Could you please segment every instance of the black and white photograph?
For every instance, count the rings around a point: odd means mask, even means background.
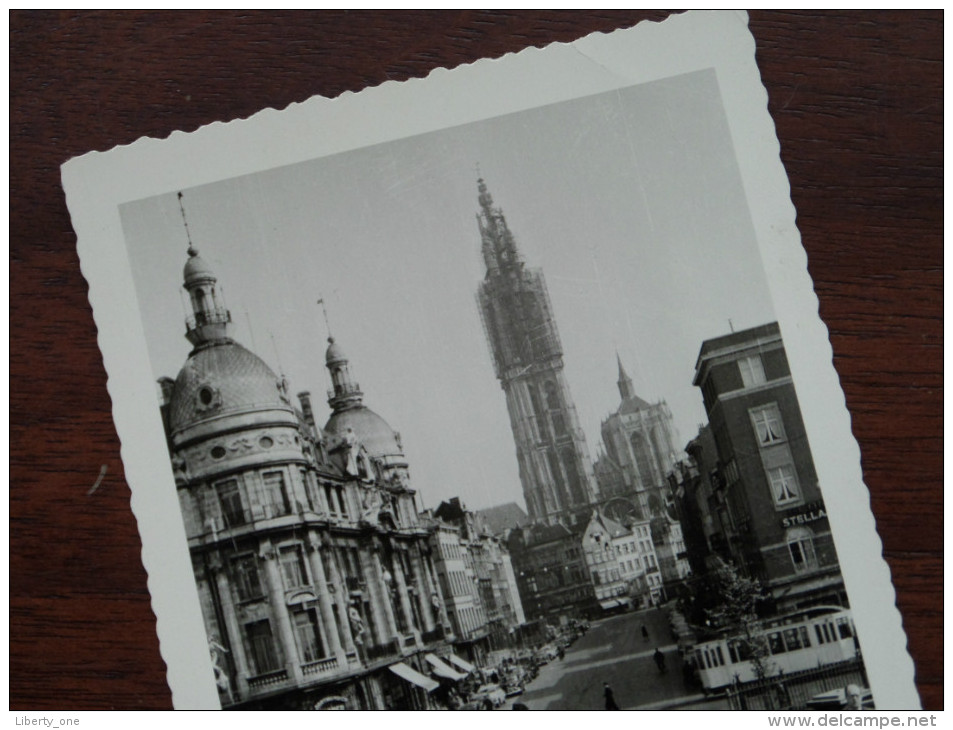
[[[862,553],[875,536],[865,523],[852,535],[852,500],[865,493],[845,411],[823,395],[835,379],[828,350],[805,347],[822,327],[805,270],[789,199],[764,201],[785,187],[778,154],[752,166],[750,150],[777,149],[739,131],[734,62],[657,69],[648,79],[537,92],[552,100],[437,126],[393,85],[368,102],[424,120],[415,131],[321,155],[280,153],[240,174],[221,174],[196,163],[181,175],[156,174],[155,193],[116,201],[114,216],[125,254],[89,279],[97,322],[114,314],[97,307],[96,296],[123,298],[145,345],[125,371],[146,436],[123,455],[151,477],[141,488],[127,465],[147,561],[166,562],[180,573],[173,609],[156,608],[162,647],[185,641],[204,661],[168,665],[215,695],[183,704],[235,710],[857,710],[895,707],[913,688],[894,605],[866,600],[890,574],[851,576],[850,565],[883,559]],[[459,74],[462,92],[479,99],[501,93],[482,81],[543,66],[547,51],[533,51],[533,61],[505,59],[479,77]],[[223,126],[221,156],[242,155],[242,144],[273,144],[261,127],[246,135]],[[324,124],[289,123],[304,139],[347,126],[327,106]],[[111,379],[123,346],[100,324]],[[679,20],[642,32],[691,36]],[[899,639],[874,636],[882,610]],[[175,506],[174,516],[145,506],[154,498]],[[84,272],[100,266],[85,253],[79,227]],[[765,109],[756,131],[774,134]],[[550,73],[558,77],[564,60],[553,55]],[[891,689],[881,678],[910,675]]]

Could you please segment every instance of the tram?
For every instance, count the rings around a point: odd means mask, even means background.
[[[833,606],[819,606],[763,621],[761,633],[765,638],[771,656],[765,658],[774,673],[782,670],[786,674],[852,659],[856,656],[857,649],[854,637],[855,632],[849,609]],[[717,689],[737,682],[746,682],[757,678],[745,643],[738,637],[724,637],[697,644],[690,653],[700,681],[706,690]]]

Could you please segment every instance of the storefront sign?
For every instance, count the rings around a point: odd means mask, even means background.
[[[808,505],[802,511],[785,516],[781,520],[782,527],[787,528],[810,523],[827,517],[827,513],[822,502],[816,502]]]

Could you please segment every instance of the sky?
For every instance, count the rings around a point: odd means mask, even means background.
[[[364,402],[401,434],[414,485],[427,508],[458,495],[472,510],[523,499],[504,395],[494,373],[475,298],[484,271],[477,222],[477,178],[482,176],[514,235],[527,266],[543,268],[564,350],[565,372],[592,458],[597,457],[601,421],[618,407],[617,351],[640,396],[652,402],[665,399],[673,413],[679,443],[686,444],[706,419],[699,391],[691,385],[696,358],[703,340],[774,320],[772,305],[713,70],[701,71],[182,190],[191,241],[214,271],[233,320],[230,335],[288,378],[293,392],[311,390],[319,423],[331,415],[323,399],[330,382],[323,362],[328,330],[318,299],[324,299],[331,331],[350,359],[350,372],[364,390]],[[120,213],[155,377],[176,376],[191,349],[183,334],[187,303],[181,282],[188,242],[175,190],[122,206]]]

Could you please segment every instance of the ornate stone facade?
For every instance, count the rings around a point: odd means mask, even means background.
[[[297,408],[288,395],[288,384],[255,355],[228,337],[229,314],[220,303],[211,269],[190,246],[184,277],[194,313],[187,321],[187,336],[194,348],[175,381],[161,379],[163,418],[216,679],[223,707],[308,709],[329,705],[371,709],[419,709],[441,705],[440,687],[428,673],[427,654],[448,654],[451,634],[442,606],[426,526],[420,521],[398,435],[362,403],[362,394],[350,377],[341,348],[331,340],[326,359],[335,387],[328,400],[334,412],[323,430],[316,425],[309,393],[300,394]]]

